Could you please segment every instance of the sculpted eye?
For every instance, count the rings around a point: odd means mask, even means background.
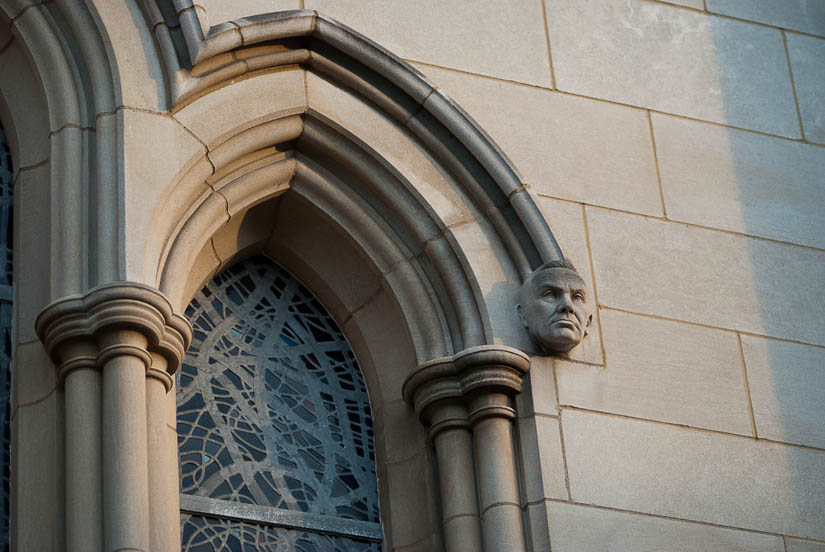
[[[585,297],[583,293],[579,292],[577,292],[573,294],[573,299],[576,300],[584,302],[585,301]]]
[[[545,297],[546,298],[550,297],[551,298],[555,296],[555,294],[553,290],[546,290],[541,293],[541,297]]]

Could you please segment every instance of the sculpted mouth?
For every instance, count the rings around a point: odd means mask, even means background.
[[[578,330],[578,325],[573,321],[569,319],[562,319],[556,320],[551,322],[550,326],[560,326],[567,327],[574,330]]]

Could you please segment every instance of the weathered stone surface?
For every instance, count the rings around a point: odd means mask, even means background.
[[[683,6],[701,10],[705,8],[704,7],[703,0],[660,0],[662,1],[671,4]]]
[[[747,1],[735,0],[707,0],[707,7],[708,11],[724,14],[761,23],[825,36],[825,4],[819,0],[783,0],[779,2],[772,0],[751,0]]]
[[[582,2],[575,0],[546,0],[550,39],[557,87],[563,90],[686,116],[797,138],[799,131],[781,31],[725,18],[715,17],[667,5],[635,0],[620,2],[605,0]]]
[[[743,352],[747,369],[758,437],[817,447],[825,449],[825,349],[749,336],[742,336]]]
[[[607,359],[607,368],[562,364],[557,365],[557,378],[560,403],[588,409],[748,435],[752,434],[746,394],[736,334],[668,321],[651,319],[608,310],[602,310],[603,335]]]
[[[791,539],[786,539],[787,548],[787,552],[825,552],[825,544],[795,540]]]
[[[199,4],[204,8],[209,25],[213,26],[220,23],[250,16],[286,10],[294,10],[302,8],[300,0],[244,0],[243,2],[220,0],[199,0]]]
[[[167,188],[172,184],[175,177],[191,162],[205,153],[203,146],[178,123],[165,115],[122,109],[117,116],[124,138],[125,153],[122,167],[125,191],[125,232],[133,238],[126,241],[126,278],[140,281],[143,261],[145,239],[151,232],[152,217]],[[158,143],[174,144],[174,148],[157,148]]]
[[[18,409],[12,424],[13,441],[16,449],[12,451],[11,477],[12,531],[12,541],[18,549],[54,552],[65,549],[64,538],[64,526],[62,450],[63,431],[62,422],[62,397],[60,393],[53,393],[42,402]]]
[[[569,504],[547,503],[550,526],[552,552],[699,552],[784,552],[782,541],[780,537],[680,521],[670,520]]]
[[[825,225],[825,190],[822,185],[822,176],[825,172],[825,149],[800,143],[653,113],[653,123],[667,215],[672,219],[821,248],[825,248],[825,234],[821,230]]]
[[[13,378],[12,408],[33,403],[41,400],[56,389],[57,385],[56,368],[49,358],[41,342],[30,342],[18,346],[13,356],[12,380]]]
[[[598,364],[603,362],[600,334],[599,319],[596,313],[596,300],[584,223],[582,206],[538,196],[536,200],[540,210],[568,259],[574,264],[578,272],[586,282],[588,294],[588,309],[594,316],[586,337],[579,346],[575,348],[568,353],[569,358]]]
[[[645,113],[640,110],[504,82],[498,82],[483,78],[425,66],[417,66],[476,120],[504,150],[533,189],[542,194],[648,214],[661,214],[661,205],[656,177],[649,126]]]
[[[392,542],[397,546],[411,545],[421,540],[432,532],[437,525],[437,514],[429,491],[433,488],[433,476],[425,453],[402,462],[388,465],[387,474],[390,492],[389,513],[392,526]],[[428,508],[420,508],[426,504]]]
[[[538,415],[518,420],[519,441],[522,447],[523,473],[527,501],[531,503],[548,498],[567,500],[563,454],[562,453],[558,420],[550,417]]]
[[[825,144],[825,95],[822,91],[825,87],[825,65],[822,61],[825,57],[825,40],[790,33],[786,33],[787,45],[802,122],[805,138],[810,141]],[[825,3],[822,3],[823,8],[823,27],[825,27]]]
[[[312,73],[308,73],[306,78],[308,102],[311,108],[345,128],[377,153],[379,157],[402,173],[442,219],[445,225],[471,220],[475,212],[468,208],[467,201],[457,189],[456,185],[433,161],[428,152],[412,146],[409,132],[395,121],[377,110],[370,104],[350,93],[345,88],[330,82]]]
[[[50,155],[49,138],[49,120],[46,100],[41,89],[42,84],[27,62],[27,53],[20,42],[12,44],[0,54],[0,67],[4,67],[0,74],[0,87],[5,95],[4,102],[9,106],[15,106],[17,110],[12,111],[4,129],[10,140],[16,138],[18,144],[9,144],[20,152],[12,150],[20,155],[13,160],[16,164],[15,170],[37,164],[47,159]]]
[[[95,6],[95,16],[109,29],[117,29],[117,31],[104,34],[107,46],[114,55],[110,62],[117,65],[115,84],[116,93],[122,105],[153,110],[164,110],[168,108],[160,50],[156,48],[150,28],[145,24],[144,14],[138,5],[128,2],[104,2]],[[77,40],[91,40],[90,36],[79,35]],[[96,44],[90,48],[98,49]]]
[[[825,539],[825,480],[820,476],[825,468],[825,453],[784,445],[584,412],[565,410],[561,416],[572,499],[577,502],[806,538]]]
[[[587,212],[598,293],[602,305],[769,336],[825,345],[825,296],[820,291],[825,288],[825,253],[818,251],[629,215],[588,208]]]
[[[211,147],[222,141],[227,134],[239,132],[265,121],[274,119],[281,115],[300,113],[306,108],[306,97],[304,79],[304,71],[300,69],[286,69],[239,80],[194,101],[175,113],[175,117],[201,140]]]
[[[479,1],[463,0],[446,3],[435,0],[424,0],[413,3],[402,0],[305,0],[304,4],[307,9],[315,9],[338,20],[374,40],[395,54],[405,58],[526,83],[544,86],[550,86],[550,73],[541,6],[538,2],[517,5],[518,9],[503,7],[501,3],[493,0]]]
[[[14,199],[17,211],[26,214],[16,225],[14,239],[14,282],[26,281],[26,285],[18,285],[14,287],[15,335],[18,343],[37,340],[35,329],[35,320],[40,311],[50,300],[50,271],[47,264],[43,264],[43,253],[49,250],[51,227],[50,168],[47,164],[21,172],[18,176]]]

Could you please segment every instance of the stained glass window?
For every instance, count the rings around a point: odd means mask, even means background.
[[[13,174],[9,145],[2,127],[0,127],[0,423],[2,427],[2,450],[0,450],[0,469],[2,469],[2,486],[0,500],[0,548],[5,551],[9,550],[10,447],[10,375],[12,348],[12,256]]]
[[[379,551],[380,531],[371,413],[366,388],[350,347],[329,314],[297,280],[266,257],[256,257],[233,266],[216,276],[191,302],[186,313],[194,328],[194,340],[177,375],[177,419],[180,465],[183,551],[190,552],[227,550],[300,551]]]

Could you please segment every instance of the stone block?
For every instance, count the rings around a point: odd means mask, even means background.
[[[518,427],[523,463],[522,470],[526,499],[530,504],[548,498],[568,500],[565,478],[564,460],[561,445],[561,436],[557,419],[539,415],[535,415],[528,418],[519,419]]]
[[[802,122],[805,138],[810,141],[825,144],[825,95],[821,92],[825,86],[825,65],[822,61],[825,57],[825,40],[790,33],[786,33],[787,45]],[[825,28],[825,3],[822,3],[823,9],[822,21]]]
[[[123,171],[125,194],[125,233],[133,239],[126,240],[126,278],[139,281],[141,277],[145,241],[152,233],[152,223],[155,210],[161,205],[167,190],[181,172],[205,154],[204,147],[179,124],[168,116],[130,110],[121,110],[118,114],[118,125],[122,128],[124,144]]]
[[[14,282],[27,282],[24,286],[19,285],[14,287],[15,337],[17,344],[37,340],[35,329],[35,321],[38,314],[50,302],[50,270],[43,267],[43,253],[50,251],[51,231],[51,219],[50,168],[48,164],[21,172],[15,190],[15,209],[17,213],[25,213],[16,225],[14,239]]]
[[[825,552],[825,544],[821,543],[810,542],[790,539],[786,539],[786,544],[787,552]]]
[[[583,2],[576,0],[546,0],[548,24],[557,87],[561,90],[695,118],[796,138],[800,135],[781,31],[730,19],[712,16],[663,4],[632,0],[621,2],[606,0]]]
[[[504,150],[532,188],[541,194],[647,214],[662,214],[648,121],[644,111],[534,88],[423,66],[417,66],[476,120]]]
[[[412,347],[409,331],[404,323],[397,303],[390,293],[385,290],[379,293],[346,321],[341,326],[358,358],[368,384],[372,384],[376,375],[379,386],[369,386],[371,402],[390,402],[400,399],[403,382],[407,376],[417,365],[417,356]],[[380,366],[386,368],[379,372],[367,373],[370,363],[361,359],[366,355],[380,361]]]
[[[535,413],[557,416],[558,412],[554,373],[558,364],[570,362],[562,359],[540,356],[532,356],[530,360],[530,368],[525,377],[521,393],[516,396],[518,415],[525,417]]]
[[[651,319],[603,309],[601,315],[608,368],[563,364],[557,365],[557,379],[560,403],[587,409],[747,435],[752,433],[744,379],[736,335],[732,333],[667,321]]]
[[[381,411],[380,429],[376,423],[376,434],[383,433],[385,451],[384,462],[395,463],[409,459],[416,455],[424,453],[427,448],[427,438],[424,425],[420,422],[418,416],[403,399],[383,404]]]
[[[230,136],[259,124],[282,116],[302,113],[306,106],[306,99],[303,70],[291,68],[279,70],[238,80],[195,100],[176,112],[173,116],[211,148]]]
[[[660,0],[666,3],[676,5],[702,10],[704,9],[704,5],[703,0]]]
[[[486,221],[478,221],[457,226],[449,229],[468,263],[471,277],[477,281],[495,337],[499,343],[518,343],[517,348],[529,347],[528,336],[518,317],[516,308],[518,291],[521,285],[516,270],[512,265],[504,247]],[[468,297],[467,301],[474,300]],[[469,305],[471,309],[476,307]]]
[[[40,342],[29,342],[18,346],[13,356],[12,378],[13,382],[13,390],[12,395],[13,403],[12,410],[18,406],[30,404],[41,400],[56,390],[57,385],[56,368],[50,359],[43,346]]]
[[[709,11],[780,27],[825,36],[825,3],[817,0],[783,0],[779,2],[772,0],[751,0],[747,1],[735,0],[707,0],[707,7]]]
[[[528,550],[535,552],[551,550],[550,545],[550,538],[548,526],[547,511],[546,509],[547,505],[544,501],[536,504],[528,505],[525,511],[524,515],[526,523],[526,534],[528,545]]]
[[[388,508],[390,512],[392,542],[396,547],[414,544],[423,539],[435,530],[438,524],[437,511],[430,489],[434,489],[436,484],[426,453],[403,462],[386,466],[390,497],[389,504],[382,504],[382,508]]]
[[[63,519],[64,515],[63,498],[63,455],[62,392],[55,392],[42,402],[18,409],[12,424],[11,504],[13,509],[11,513],[12,540],[17,550],[34,550],[46,552],[56,552],[65,549]]]
[[[115,58],[108,62],[117,66],[114,86],[120,105],[145,109],[163,111],[170,107],[167,102],[166,86],[160,49],[156,45],[152,31],[146,23],[144,13],[138,5],[127,2],[107,2],[96,7],[94,17],[100,20],[101,28],[117,31],[105,33],[106,49]],[[76,40],[85,40],[91,42],[89,48],[95,50],[103,48],[103,44],[98,45],[91,36],[78,34]],[[106,59],[101,55],[101,63]]]
[[[597,307],[596,300],[594,282],[590,265],[590,257],[585,228],[583,209],[580,205],[558,201],[539,196],[536,200],[539,208],[564,253],[573,264],[587,285],[589,310],[593,317],[587,336],[581,344],[568,353],[569,358],[597,364],[603,363],[603,357],[601,345],[599,321],[596,311]]]
[[[400,57],[475,73],[542,86],[550,86],[550,71],[541,6],[538,2],[513,4],[513,8],[502,6],[501,2],[462,0],[445,3],[438,0],[424,0],[413,3],[402,0],[305,0],[304,4],[307,9],[315,9],[340,21],[367,36]]]
[[[242,2],[228,2],[224,0],[199,0],[199,4],[203,6],[209,26],[250,16],[258,15],[281,11],[301,9],[301,0],[246,0]]]
[[[631,311],[815,344],[825,345],[825,296],[820,291],[825,288],[825,252],[812,250],[651,219],[588,208],[587,212],[595,274],[601,304]]]
[[[20,41],[12,44],[0,54],[0,87],[3,91],[5,103],[10,111],[4,129],[12,147],[12,152],[18,154],[14,160],[14,170],[34,165],[48,159],[50,152],[49,134],[50,128],[48,105],[42,91],[42,83],[32,70],[28,62],[29,58]]]
[[[687,522],[652,517],[570,504],[551,503],[547,505],[550,523],[551,549],[555,552],[750,552],[784,552],[781,537]]]
[[[825,172],[825,149],[796,142],[653,113],[653,123],[667,216],[671,219],[763,237],[821,248],[825,247],[825,190],[822,185],[822,176]],[[825,77],[820,88],[825,88]]]
[[[825,448],[825,349],[749,336],[742,336],[743,351],[749,379],[757,435],[762,438],[816,447]]]
[[[806,538],[825,539],[825,481],[821,476],[825,466],[825,454],[792,446],[597,414],[566,410],[561,415],[572,501],[619,509]]]

